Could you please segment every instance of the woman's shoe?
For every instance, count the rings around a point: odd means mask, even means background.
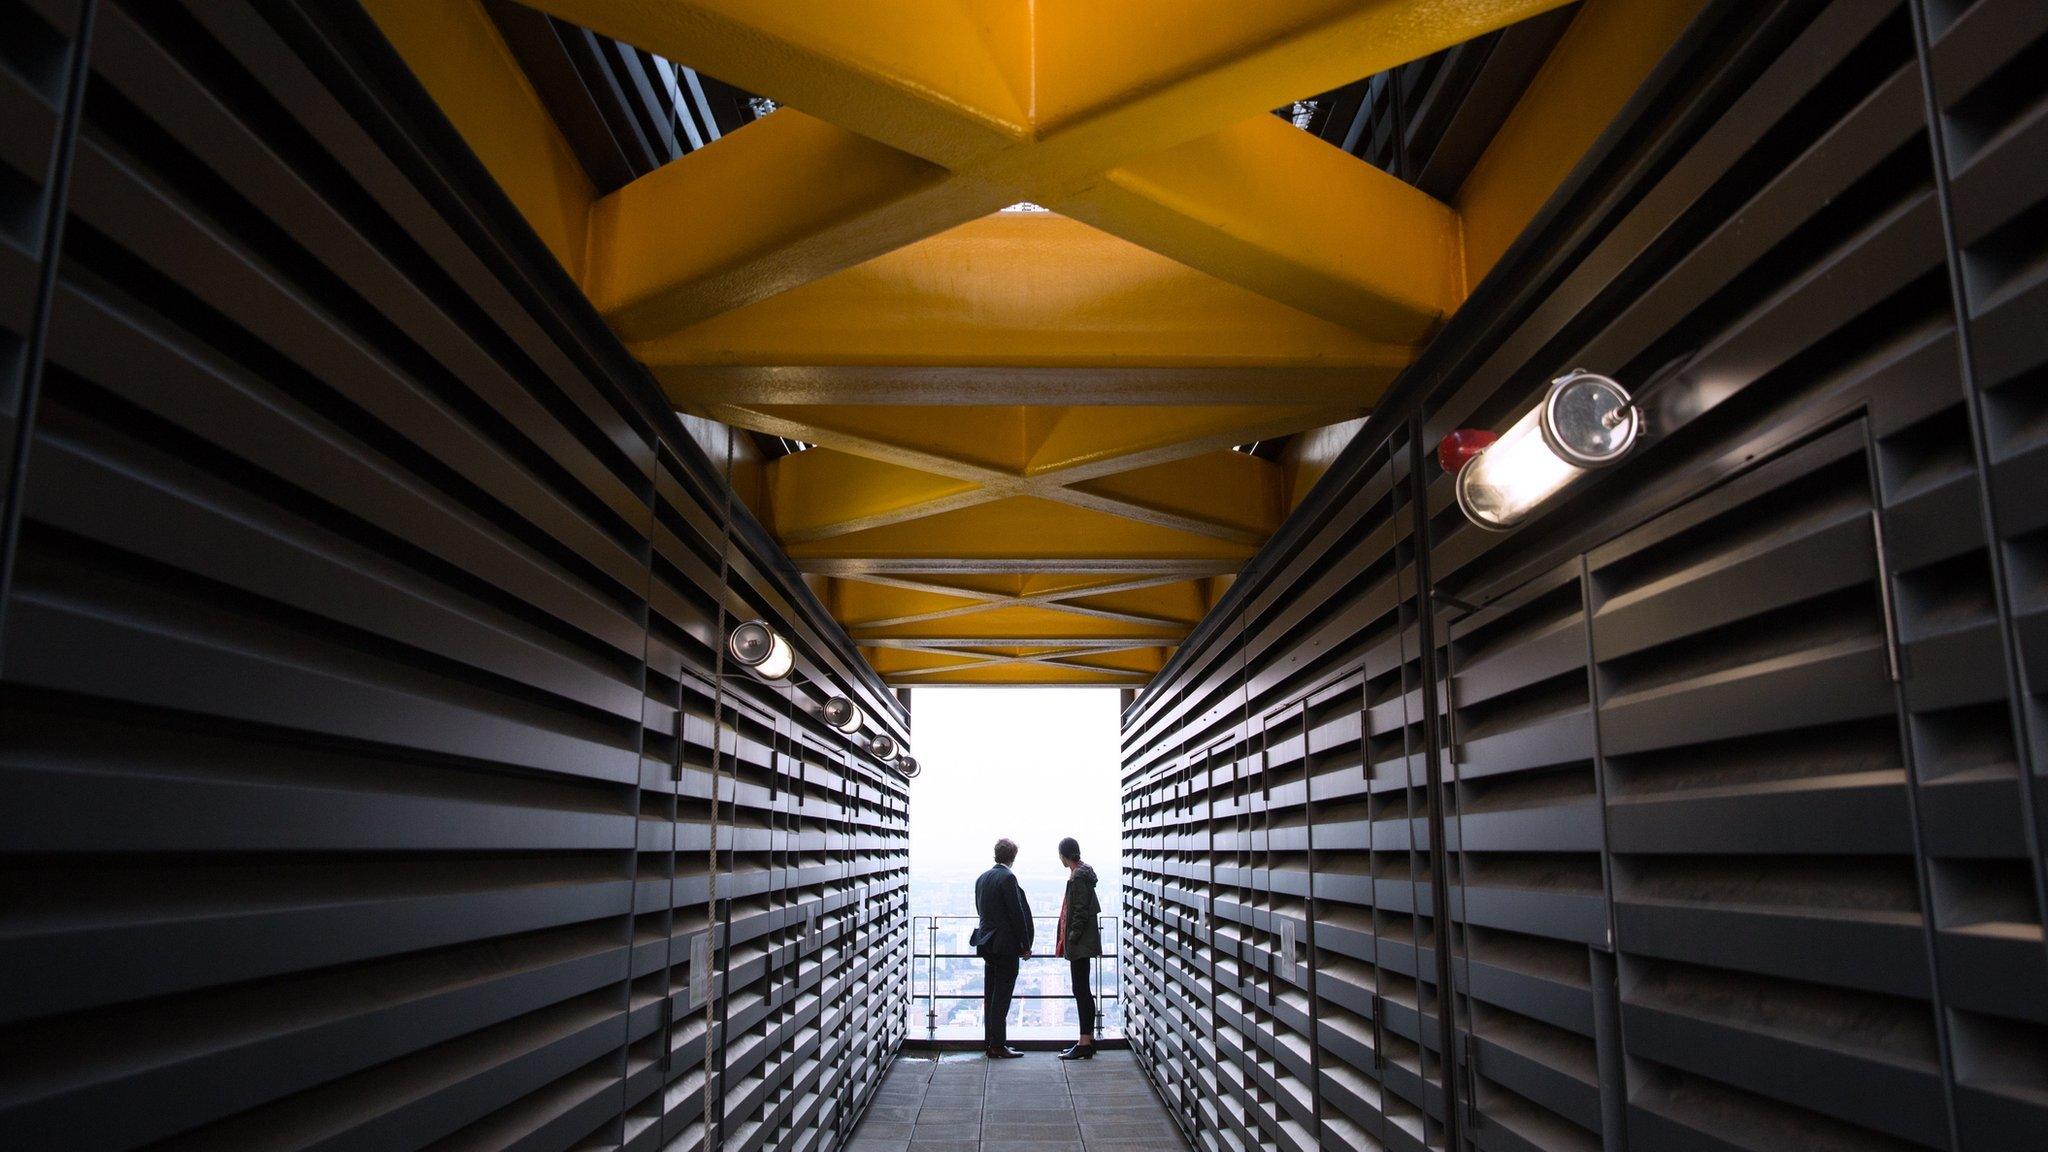
[[[1095,1054],[1094,1045],[1076,1044],[1059,1053],[1058,1060],[1091,1060]]]

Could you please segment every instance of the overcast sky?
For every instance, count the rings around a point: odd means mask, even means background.
[[[1005,835],[1020,844],[1019,872],[1039,904],[1041,887],[1063,878],[1055,848],[1063,835],[1080,839],[1084,858],[1102,872],[1115,870],[1120,822],[1119,692],[1109,688],[933,688],[912,690],[912,749],[923,770],[911,786],[910,836],[913,889],[924,876],[973,876],[990,865],[993,841]],[[1104,905],[1114,910],[1109,891],[1103,891]]]

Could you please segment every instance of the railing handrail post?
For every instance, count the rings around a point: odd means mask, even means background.
[[[929,917],[930,945],[926,956],[927,984],[927,1016],[928,1038],[936,1036],[936,976],[935,969],[938,941],[938,916]]]

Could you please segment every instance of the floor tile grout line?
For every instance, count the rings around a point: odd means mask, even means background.
[[[1063,1061],[1060,1066],[1062,1081],[1065,1087],[1070,1109],[1074,1116],[1076,1142],[1083,1152],[1087,1152],[1087,1140],[1084,1129],[1080,1126],[1080,1111],[1074,1100],[1071,1070]]]

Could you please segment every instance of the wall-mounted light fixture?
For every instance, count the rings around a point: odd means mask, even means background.
[[[738,663],[758,678],[769,681],[779,681],[788,676],[794,667],[794,653],[788,642],[764,622],[756,620],[740,624],[732,630],[727,641],[728,654]]]
[[[917,777],[921,770],[917,760],[913,757],[905,755],[897,758],[895,765],[896,770],[907,779],[913,779]]]
[[[1608,377],[1576,369],[1552,381],[1541,402],[1498,436],[1482,430],[1459,430],[1446,436],[1439,446],[1439,460],[1454,477],[1458,505],[1472,523],[1488,530],[1507,530],[1524,520],[1536,507],[1589,472],[1619,460],[1636,441],[1642,421],[1626,390]]]
[[[828,725],[843,733],[850,734],[856,732],[863,726],[865,718],[860,708],[845,697],[834,696],[828,698],[824,703],[821,710],[822,717]]]
[[[794,652],[788,641],[763,621],[753,620],[736,626],[727,637],[727,651],[733,661],[761,680],[776,682],[788,678],[794,669]],[[916,762],[902,752],[895,738],[886,732],[860,736],[867,719],[862,710],[848,698],[835,695],[827,697],[820,709],[820,715],[829,726],[853,738],[870,754],[887,765],[891,763],[908,778],[917,774]]]

